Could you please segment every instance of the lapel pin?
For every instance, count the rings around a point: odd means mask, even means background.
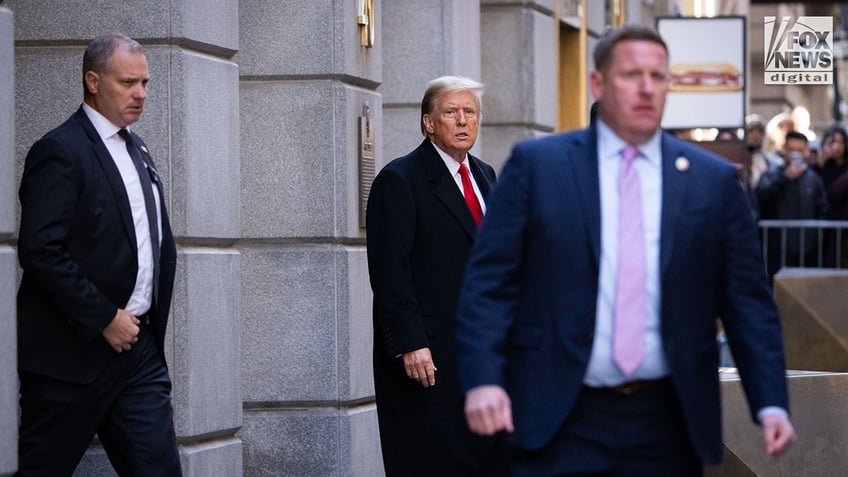
[[[147,163],[145,163],[145,165],[150,175],[151,179],[153,182],[158,184],[160,180],[159,177],[158,172],[155,167],[151,164]]]
[[[675,166],[678,171],[684,172],[688,170],[690,164],[689,163],[688,159],[682,156],[678,157],[675,161]]]
[[[140,148],[144,153],[149,154],[149,152],[148,148],[144,145],[143,144]]]

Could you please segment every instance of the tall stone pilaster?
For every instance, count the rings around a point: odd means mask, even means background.
[[[482,75],[487,87],[484,103],[483,131],[487,140],[484,146],[484,158],[488,158],[494,164],[501,165],[507,158],[513,144],[520,140],[552,132],[556,126],[557,103],[558,99],[556,69],[557,59],[556,30],[559,26],[553,17],[553,0],[539,0],[516,2],[501,0],[481,0]]]
[[[420,104],[428,81],[444,75],[465,76],[481,82],[481,63],[480,2],[476,0],[444,0],[425,2],[413,0],[392,0],[383,3],[384,18],[383,49],[382,61],[384,74],[384,81],[379,90],[384,96],[385,139],[384,155],[387,161],[406,154],[416,147],[424,139],[420,129]],[[482,111],[482,125],[493,119],[487,107],[491,85],[486,85]],[[480,156],[482,149],[483,137],[482,130],[472,153]]]
[[[380,1],[376,1],[377,34],[374,48],[361,46],[355,1],[329,0],[282,2],[271,0],[243,0],[238,4],[241,22],[240,49],[235,58],[240,67],[241,166],[241,307],[243,320],[242,389],[244,404],[244,427],[239,434],[245,445],[245,474],[253,476],[376,476],[382,474],[370,362],[371,342],[370,295],[359,207],[360,203],[359,118],[367,111],[376,130],[376,162],[382,160],[382,97],[375,91],[381,80]]]
[[[15,233],[15,211],[16,197],[14,158],[14,86],[14,24],[12,11],[0,6],[0,476],[12,475],[17,468],[18,391],[16,356],[16,313],[15,302],[16,280],[16,263],[15,252],[10,242]]]

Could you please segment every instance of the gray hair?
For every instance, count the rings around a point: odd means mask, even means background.
[[[143,47],[136,41],[123,35],[114,33],[110,33],[94,38],[88,45],[84,53],[82,67],[84,92],[87,96],[88,91],[85,81],[85,74],[89,71],[93,71],[99,74],[103,74],[107,72],[108,63],[114,52],[119,48],[123,48],[130,52],[143,53]]]
[[[484,85],[469,78],[457,76],[443,76],[428,82],[426,91],[421,103],[421,119],[420,128],[422,133],[426,138],[428,135],[423,120],[423,116],[432,113],[436,103],[443,95],[461,91],[470,91],[474,96],[479,118],[481,115],[481,97],[483,93]]]

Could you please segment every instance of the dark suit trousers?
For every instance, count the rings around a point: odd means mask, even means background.
[[[598,390],[584,387],[570,416],[549,444],[537,451],[513,450],[513,476],[520,477],[608,476],[613,477],[679,477],[702,476],[703,466],[689,442],[676,394],[670,381],[664,385],[627,394],[619,394],[610,390]]]
[[[164,363],[148,327],[142,326],[138,342],[129,350],[119,354],[92,383],[80,385],[28,373],[20,372],[21,398],[21,421],[19,447],[19,477],[39,476],[62,477],[71,475],[96,433],[117,473],[121,476],[167,477],[180,476],[181,470],[174,428],[171,401],[171,383]]]

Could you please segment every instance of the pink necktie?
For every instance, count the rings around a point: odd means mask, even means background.
[[[482,209],[477,197],[474,191],[468,168],[465,162],[460,164],[459,172],[461,179],[465,200],[476,223],[479,226],[483,216]]]
[[[621,151],[622,161],[619,174],[619,223],[618,256],[613,341],[613,355],[615,363],[626,376],[632,374],[644,359],[646,300],[645,291],[646,275],[644,247],[643,217],[639,178],[634,162],[640,153],[635,147],[629,146]]]

